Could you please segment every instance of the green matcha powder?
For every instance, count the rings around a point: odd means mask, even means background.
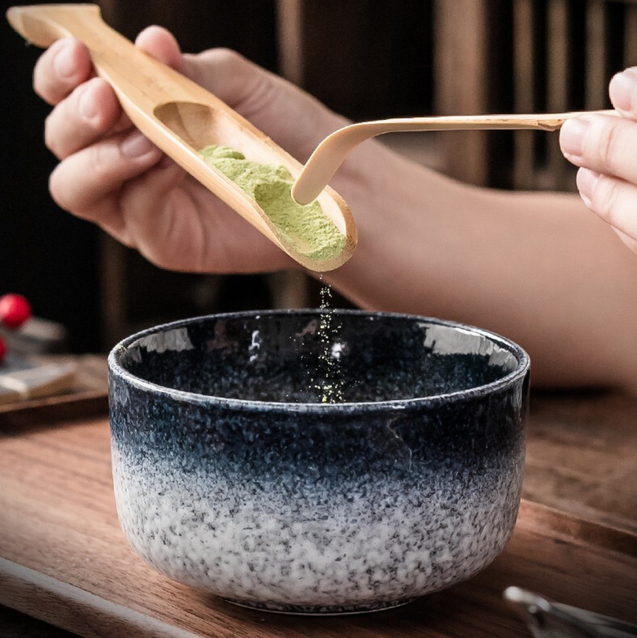
[[[263,210],[274,226],[284,242],[306,257],[316,261],[326,261],[336,257],[344,250],[345,238],[339,231],[335,224],[326,216],[318,202],[300,206],[291,196],[291,189],[294,181],[288,170],[284,166],[267,165],[247,160],[242,153],[230,147],[210,145],[199,151],[205,162],[219,170],[254,200]]]

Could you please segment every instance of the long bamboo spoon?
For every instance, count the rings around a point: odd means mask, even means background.
[[[203,161],[197,151],[210,144],[227,145],[243,152],[248,159],[261,163],[284,165],[295,178],[303,166],[255,127],[216,97],[192,81],[137,49],[130,41],[104,23],[97,5],[72,5],[38,5],[10,8],[6,14],[11,26],[30,42],[46,48],[61,37],[76,37],[88,47],[97,74],[112,85],[124,110],[135,125],[155,144],[193,176],[299,263],[312,270],[325,271],[337,268],[351,257],[357,242],[357,233],[353,216],[343,199],[332,189],[322,189],[318,200],[323,210],[346,239],[343,251],[333,259],[321,261],[310,259],[286,242],[257,203],[218,170]]]
[[[554,131],[560,128],[567,119],[590,113],[617,114],[614,110],[602,111],[576,112],[551,114],[524,114],[399,118],[357,123],[341,128],[330,135],[319,144],[296,179],[292,189],[292,196],[299,204],[306,204],[312,201],[318,196],[351,151],[357,146],[368,139],[382,134],[394,132],[419,131],[511,129],[534,129],[548,131]]]

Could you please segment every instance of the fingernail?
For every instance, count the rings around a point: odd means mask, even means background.
[[[619,109],[625,111],[630,111],[632,107],[633,94],[637,85],[637,79],[634,74],[627,72],[622,72],[615,75],[612,79],[610,85],[610,92],[614,106]]]
[[[576,182],[579,192],[586,205],[590,207],[593,192],[596,184],[600,176],[598,173],[585,168],[580,168],[577,173]]]
[[[581,156],[583,151],[585,137],[589,127],[589,123],[585,120],[581,118],[574,118],[566,121],[562,127],[560,137],[560,143],[563,151],[567,154],[577,156]]]
[[[88,120],[92,119],[97,113],[97,106],[96,101],[94,98],[92,87],[88,85],[80,97],[79,104],[79,111],[82,117]]]
[[[69,44],[63,46],[56,56],[54,62],[54,67],[59,76],[64,79],[68,79],[74,76],[77,71],[72,52],[72,46]]]
[[[142,157],[156,148],[141,132],[135,130],[121,143],[121,151],[123,155],[132,158]]]

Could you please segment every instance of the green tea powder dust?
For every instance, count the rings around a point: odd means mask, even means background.
[[[318,334],[321,344],[321,352],[318,357],[323,366],[323,378],[315,381],[315,386],[321,396],[321,403],[344,403],[343,382],[341,364],[342,344],[336,339],[342,326],[334,323],[334,315],[329,311],[332,294],[330,285],[322,285],[320,292],[320,309],[328,312],[321,315]],[[323,277],[321,273],[321,282]]]
[[[345,238],[332,221],[326,215],[317,201],[303,206],[294,201],[291,195],[291,189],[294,181],[288,170],[282,166],[262,164],[247,160],[242,153],[230,147],[210,145],[199,151],[205,162],[219,170],[254,200],[264,211],[284,241],[305,257],[318,261],[329,260],[338,256],[344,248]]]

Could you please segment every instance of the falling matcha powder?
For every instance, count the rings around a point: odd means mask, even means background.
[[[344,250],[345,238],[332,221],[326,216],[318,202],[300,206],[291,196],[291,189],[294,181],[288,170],[284,166],[268,165],[246,160],[242,153],[230,147],[210,145],[199,151],[205,162],[215,167],[258,203],[275,227],[284,242],[309,259],[323,261],[337,257]]]

